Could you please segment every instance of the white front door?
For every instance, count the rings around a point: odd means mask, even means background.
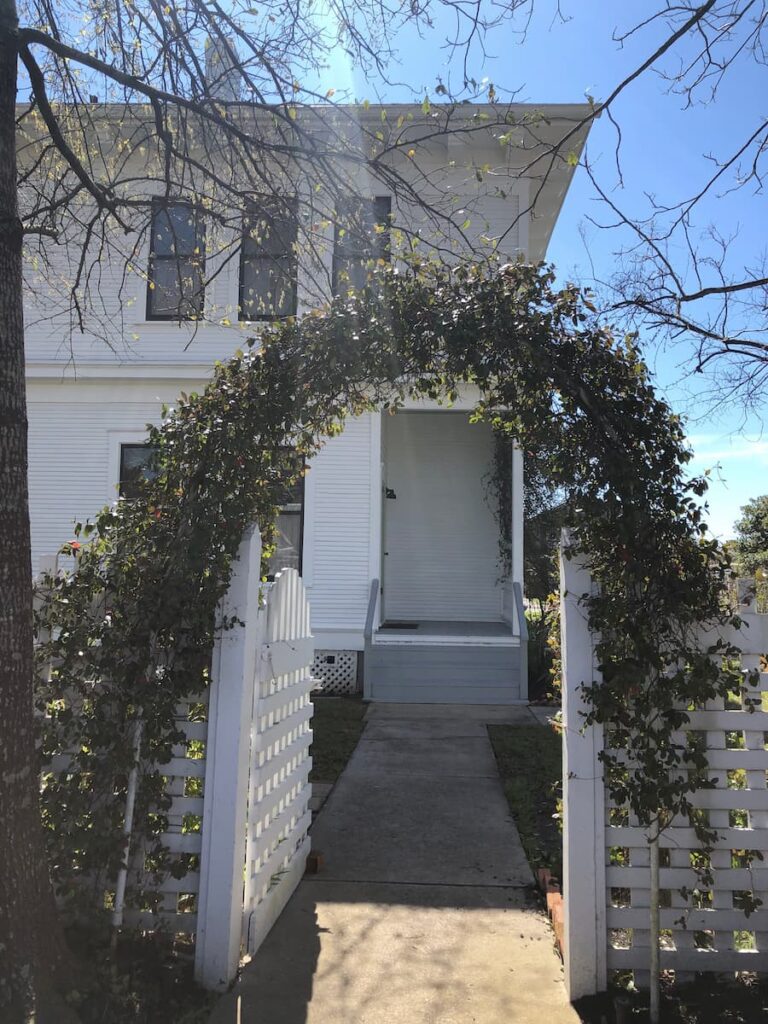
[[[498,584],[499,570],[498,527],[486,496],[493,449],[492,432],[486,424],[470,424],[466,413],[440,412],[402,412],[383,417],[384,443],[384,495],[383,614],[386,620],[498,621],[501,617],[501,590]]]

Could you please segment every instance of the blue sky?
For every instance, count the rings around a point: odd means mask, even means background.
[[[683,111],[680,97],[667,94],[662,79],[649,73],[631,87],[614,109],[623,131],[622,160],[624,183],[612,193],[618,204],[629,212],[641,213],[649,208],[645,192],[667,199],[685,198],[710,170],[701,155],[737,144],[754,129],[758,115],[766,114],[764,70],[747,59],[724,85],[716,103]],[[499,87],[521,89],[518,100],[532,102],[581,102],[587,92],[600,100],[659,44],[663,27],[651,27],[621,47],[611,38],[614,28],[627,29],[649,14],[648,1],[624,0],[620,6],[594,0],[563,0],[561,8],[570,20],[553,19],[554,4],[539,1],[524,42],[510,26],[496,30],[487,42],[491,57],[483,64],[475,60],[471,72],[479,79],[486,76]],[[684,350],[658,352],[646,350],[657,384],[677,411],[685,415],[695,455],[694,471],[712,470],[712,485],[708,496],[710,528],[718,536],[729,537],[740,508],[748,499],[768,491],[762,475],[768,467],[768,435],[763,440],[761,420],[737,407],[707,413],[700,378],[692,379],[683,373]],[[610,275],[620,240],[614,232],[600,230],[588,223],[586,217],[605,219],[584,171],[578,170],[548,251],[561,276],[585,281]],[[705,229],[711,224],[735,236],[731,256],[735,269],[754,264],[765,248],[766,201],[752,189],[727,196],[713,196],[698,214],[698,227]],[[401,65],[391,76],[433,95],[436,81],[453,73],[439,39],[451,30],[447,19],[423,39],[408,31],[399,38]],[[587,153],[605,185],[617,186],[613,163],[615,135],[606,117],[593,127]],[[404,91],[365,82],[341,62],[327,73],[337,89],[348,88],[355,98],[412,99]]]

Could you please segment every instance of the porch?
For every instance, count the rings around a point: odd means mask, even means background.
[[[364,658],[364,696],[369,700],[388,703],[507,705],[525,701],[527,697],[527,629],[522,607],[522,591],[518,586],[520,615],[515,624],[503,621],[464,621],[434,620],[383,622],[375,630],[372,625],[380,587],[376,579],[372,585]]]
[[[436,643],[448,645],[467,643],[505,645],[516,646],[518,641],[510,624],[503,621],[473,621],[424,620],[411,622],[397,621],[384,621],[378,628],[375,641],[378,645],[417,643]]]
[[[466,412],[407,410],[385,417],[382,426],[382,529],[381,578],[372,582],[365,636],[364,687],[367,699],[386,702],[508,704],[526,698],[523,664],[525,623],[522,607],[522,516],[519,453],[508,471],[513,490],[512,513],[513,564],[510,578],[501,580],[498,518],[489,482],[494,469],[494,439],[487,424],[473,423]]]

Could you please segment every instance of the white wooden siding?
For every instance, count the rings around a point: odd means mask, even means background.
[[[71,377],[87,366],[134,368],[154,364],[211,366],[214,361],[228,358],[248,337],[258,333],[261,326],[237,322],[239,259],[230,259],[206,290],[206,323],[190,324],[146,320],[147,285],[144,276],[148,261],[146,238],[138,259],[130,260],[129,248],[119,254],[106,250],[91,268],[90,290],[95,299],[89,307],[85,335],[74,328],[69,309],[69,292],[78,254],[76,240],[69,247],[46,241],[46,260],[30,256],[26,261],[25,334],[28,367],[57,366],[63,375]],[[462,197],[462,215],[470,223],[463,233],[476,245],[482,238],[497,241],[521,208],[517,190],[503,197],[492,195],[495,185],[477,181],[473,172],[443,166],[437,168],[439,190],[432,196],[423,188],[425,198],[440,207],[446,203],[443,193]],[[517,224],[501,242],[498,250],[510,257],[526,247],[525,225]],[[426,235],[434,231],[434,226],[410,206],[399,211],[402,218]],[[332,232],[328,231],[325,255],[325,272],[331,271]],[[307,301],[308,274],[300,270],[299,293]],[[216,258],[209,259],[209,272],[216,271]],[[525,180],[517,183],[518,192],[526,192]],[[461,160],[471,162],[471,152],[461,154]],[[373,192],[386,191],[371,182]],[[209,230],[209,243],[214,246],[214,233]],[[127,259],[135,269],[125,272]],[[310,303],[317,305],[317,294]]]
[[[376,513],[372,503],[372,479],[377,469],[371,443],[375,424],[371,414],[348,421],[343,434],[330,440],[313,461],[309,470],[305,522],[305,570],[312,611],[312,624],[315,631],[355,631],[361,648],[371,577],[370,551],[371,539],[371,522]]]
[[[485,493],[492,452],[492,435],[486,424],[470,424],[465,414],[444,412],[403,412],[384,419],[385,485],[397,495],[384,501],[384,610],[386,619],[495,621],[501,618],[501,589],[498,583],[498,528]]]
[[[72,524],[93,515],[103,506],[116,498],[119,469],[118,451],[120,442],[141,441],[148,422],[159,421],[163,402],[171,405],[186,382],[165,382],[160,386],[150,383],[138,384],[34,383],[28,387],[29,417],[29,474],[33,569],[37,571],[40,556],[50,555],[72,537]]]
[[[40,557],[52,554],[73,537],[72,524],[92,516],[117,497],[120,443],[139,442],[145,434],[146,423],[160,421],[162,404],[172,405],[179,391],[202,387],[204,383],[179,379],[160,382],[87,383],[83,382],[34,382],[28,387],[29,415],[30,496],[33,570],[38,571]],[[349,422],[343,434],[330,440],[312,464],[307,481],[307,507],[305,517],[305,574],[312,587],[313,628],[355,634],[354,645],[361,648],[371,574],[371,521],[377,517],[371,494],[379,457],[372,449],[377,418],[368,415]]]

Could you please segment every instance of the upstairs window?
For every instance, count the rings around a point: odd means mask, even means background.
[[[119,486],[119,496],[129,500],[137,498],[141,493],[144,482],[154,479],[157,474],[152,462],[155,449],[148,444],[136,443],[125,443],[120,445]]]
[[[267,197],[262,201],[251,203],[244,219],[240,269],[239,319],[244,320],[273,320],[295,315],[297,310],[297,205],[295,200]]]
[[[205,228],[202,212],[190,203],[157,198],[153,199],[148,279],[147,318],[155,320],[195,320],[202,318],[204,306]]]
[[[333,295],[350,289],[360,290],[364,287],[376,262],[382,260],[388,262],[390,258],[391,197],[379,196],[371,200],[349,204],[336,223],[335,230],[332,275]]]

